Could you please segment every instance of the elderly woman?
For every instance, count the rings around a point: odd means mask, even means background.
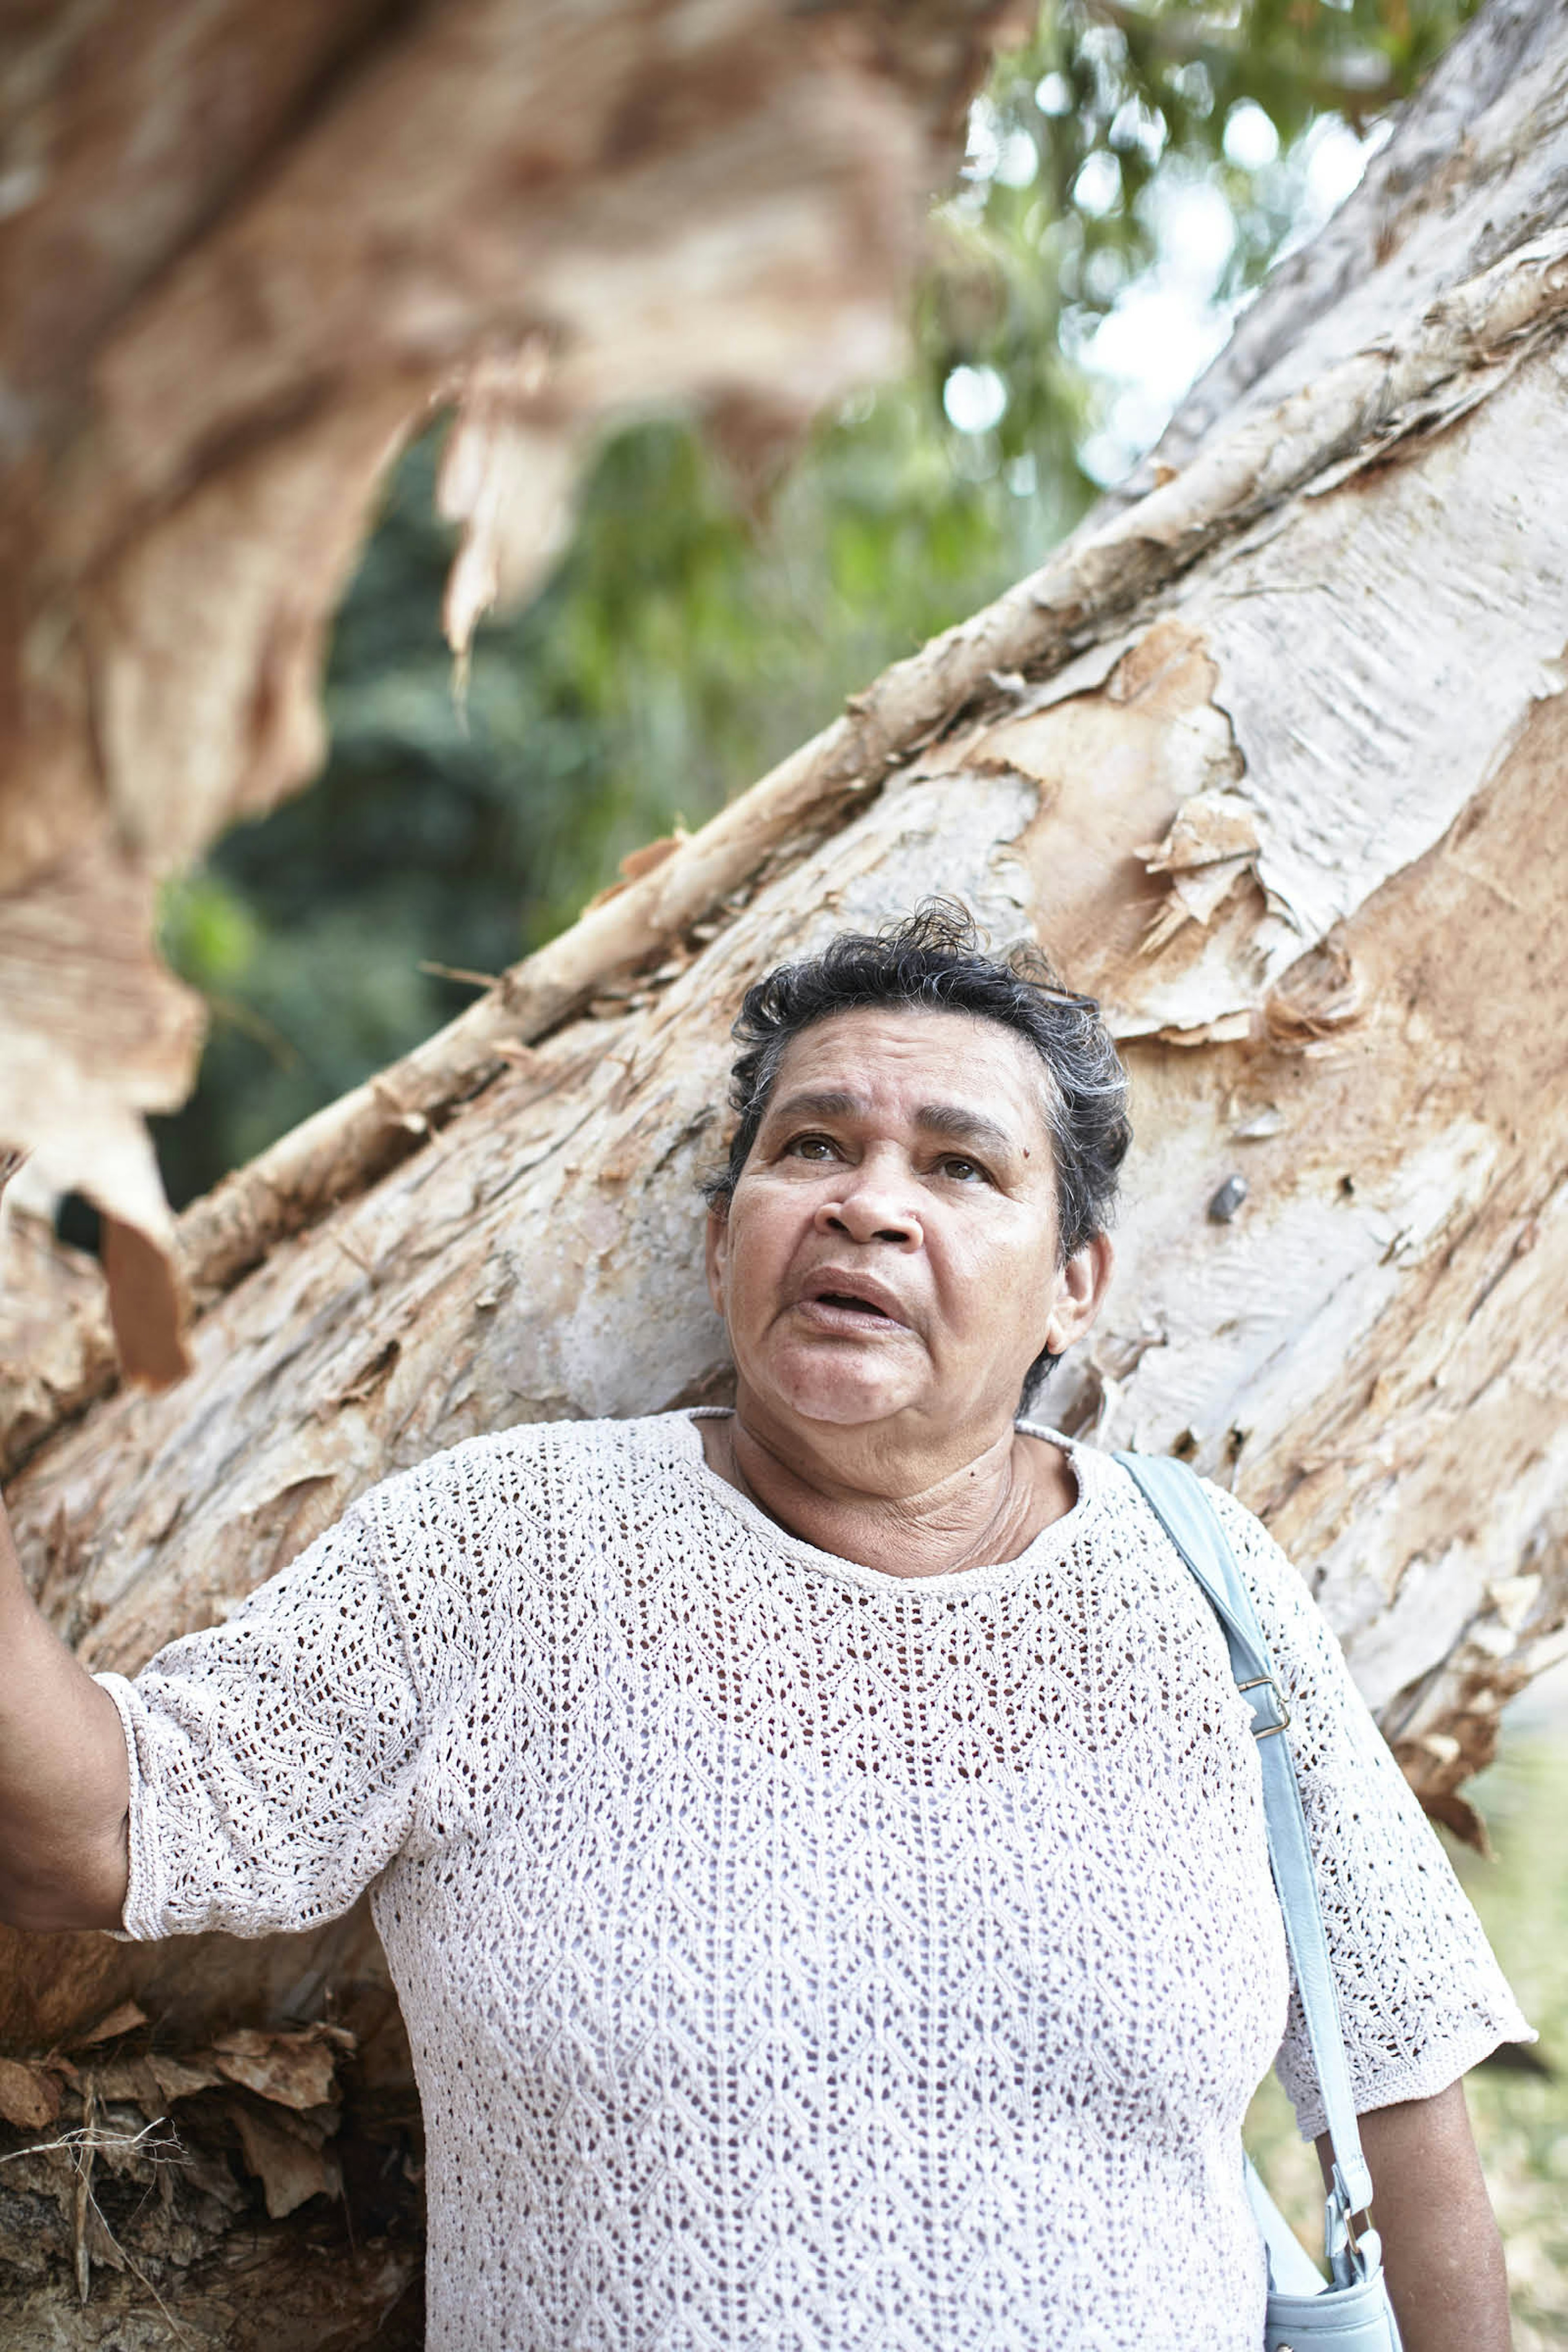
[[[1257,1748],[1215,1616],[1123,1467],[1017,1414],[1046,1371],[1092,1324],[1111,1269],[1106,1222],[1127,1137],[1122,1072],[1095,1008],[933,910],[761,980],[740,1015],[733,1148],[709,1205],[708,1277],[734,1354],[734,1410],[516,1428],[471,1441],[378,1487],[226,1625],[173,1644],[132,1683],[82,1674],[32,1613],[11,1559],[0,1586],[0,1895],[19,1924],[258,1934],[329,1918],[368,1886],[411,2033],[429,2132],[429,2342],[446,2352],[931,2350],[1258,2352],[1265,2266],[1241,2181],[1240,2125],[1255,2084],[1275,2057],[1308,2135],[1322,2124],[1265,1850]],[[1500,2253],[1468,2133],[1459,2076],[1500,2040],[1527,2033],[1476,1922],[1297,1576],[1255,1519],[1215,1494],[1289,1697],[1352,2067],[1405,2352],[1500,2352],[1509,2340]]]

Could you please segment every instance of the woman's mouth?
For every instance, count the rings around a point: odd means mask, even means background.
[[[814,1287],[797,1302],[809,1319],[820,1328],[840,1331],[898,1330],[909,1328],[889,1297],[879,1289],[846,1283],[842,1286],[825,1282]]]

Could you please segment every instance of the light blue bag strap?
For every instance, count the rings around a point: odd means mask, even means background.
[[[1373,2186],[1363,2158],[1344,2053],[1342,2029],[1306,1825],[1291,1754],[1284,1734],[1289,1717],[1258,1622],[1221,1522],[1192,1468],[1173,1457],[1119,1453],[1115,1457],[1132,1476],[1215,1612],[1227,1643],[1233,1676],[1251,1707],[1261,1767],[1268,1851],[1333,2154],[1333,2183],[1325,2211],[1325,2247],[1332,2274],[1341,2284],[1360,2276],[1379,2258],[1374,2232],[1363,2231],[1358,2251],[1350,2219],[1371,2205]]]

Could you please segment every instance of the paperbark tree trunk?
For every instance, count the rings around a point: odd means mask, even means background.
[[[873,686],[841,721],[690,841],[674,845],[440,1037],[197,1205],[180,1236],[201,1311],[191,1379],[159,1397],[118,1392],[51,1426],[105,1377],[89,1308],[56,1310],[51,1396],[15,1370],[17,1528],[42,1601],[91,1665],[133,1669],[169,1635],[215,1620],[383,1475],[479,1430],[551,1415],[626,1414],[724,1394],[724,1348],[702,1292],[697,1180],[720,1156],[728,1027],[744,984],[768,964],[945,890],[972,905],[1000,944],[1033,937],[1108,1007],[1133,1074],[1137,1148],[1109,1313],[1049,1402],[1069,1431],[1185,1454],[1261,1512],[1311,1580],[1411,1777],[1434,1811],[1468,1829],[1462,1781],[1489,1754],[1501,1704],[1564,1647],[1568,1573],[1568,1097],[1561,1084],[1568,953],[1559,901],[1568,841],[1568,499],[1563,491],[1568,357],[1568,11],[1482,18],[1418,100],[1385,160],[1330,234],[1358,259],[1335,297],[1268,321],[1267,351],[1180,449],[1181,469],[1089,526],[1034,579]],[[0,2105],[107,2113],[127,2131],[165,2111],[201,2162],[153,2232],[110,2180],[111,2246],[63,2173],[57,2226],[41,2158],[0,2175],[3,2250],[36,2269],[0,2298],[8,2344],[126,2342],[156,2286],[199,2344],[353,2343],[382,2310],[414,2327],[414,2221],[391,2191],[415,2165],[411,2086],[373,1935],[359,1913],[309,1939],[131,1949],[95,1937],[0,1944]],[[261,2233],[231,2209],[242,2158],[279,2206],[344,2167],[358,2253],[310,2266],[340,2209],[313,2200]],[[92,2278],[92,2300],[68,2312],[58,2263],[136,2261]],[[127,2000],[146,2018],[88,2049],[80,2035]],[[357,2033],[361,2050],[278,2035],[321,2020]]]

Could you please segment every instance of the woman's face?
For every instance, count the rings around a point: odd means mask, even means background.
[[[1026,1370],[1047,1341],[1059,1351],[1089,1326],[1110,1272],[1110,1247],[1101,1240],[1058,1266],[1055,1166],[1047,1115],[1048,1076],[1033,1048],[1005,1027],[970,1014],[867,1009],[837,1015],[806,1030],[788,1046],[762,1126],[727,1210],[709,1222],[710,1288],[730,1332],[743,1414],[840,1424],[889,1423],[951,1442],[970,1433],[987,1443],[1012,1420]]]

